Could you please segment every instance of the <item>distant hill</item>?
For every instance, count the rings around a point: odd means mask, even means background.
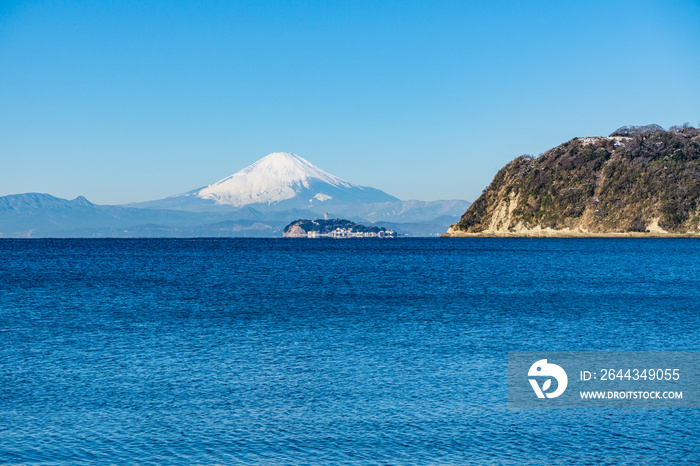
[[[483,193],[465,212],[458,223],[451,226],[445,236],[666,236],[671,235],[700,236],[700,130],[687,125],[671,128],[667,131],[656,125],[640,127],[623,127],[606,137],[576,138],[550,150],[538,157],[521,156],[501,169]]]
[[[90,202],[83,197],[68,200],[41,193],[28,193],[0,197],[0,237],[15,238],[80,237],[180,237],[207,236],[212,237],[227,236],[281,236],[281,230],[287,222],[276,218],[260,215],[254,218],[255,212],[200,213],[151,209],[139,209],[121,206],[97,205]]]

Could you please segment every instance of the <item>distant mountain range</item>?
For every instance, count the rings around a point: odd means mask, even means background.
[[[60,199],[47,194],[29,193],[0,197],[0,237],[122,237],[281,236],[285,225],[298,218],[323,216],[326,212],[334,218],[345,218],[360,222],[371,222],[413,236],[438,236],[465,211],[470,202],[459,200],[437,201],[402,201],[378,189],[356,185],[322,170],[301,157],[287,153],[273,153],[234,174],[208,186],[159,200],[117,206],[93,204],[82,196],[72,200]]]

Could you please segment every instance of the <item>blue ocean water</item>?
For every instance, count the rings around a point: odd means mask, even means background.
[[[271,239],[103,240],[0,240],[0,463],[24,464],[700,464],[700,410],[509,410],[507,404],[507,352],[517,350],[700,350],[700,241],[684,239],[493,239],[300,240]]]

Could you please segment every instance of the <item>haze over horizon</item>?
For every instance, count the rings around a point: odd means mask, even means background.
[[[70,199],[81,195],[98,204],[118,204],[159,199],[204,186],[236,172],[272,152],[293,152],[332,174],[359,185],[375,187],[401,199],[476,199],[502,165],[524,153],[538,154],[576,136],[604,136],[624,125],[700,125],[700,6],[696,1],[592,2],[572,5],[553,2],[403,2],[310,4],[306,2],[121,2],[112,5],[76,2],[8,1],[0,4],[0,150],[0,195],[39,191]]]

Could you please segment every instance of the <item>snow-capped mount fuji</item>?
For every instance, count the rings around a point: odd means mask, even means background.
[[[421,201],[403,201],[375,188],[357,185],[321,169],[302,157],[291,153],[275,152],[266,156],[237,172],[210,185],[164,199],[127,205],[142,209],[179,211],[220,215],[229,219],[287,223],[300,218],[318,218],[326,213],[333,218],[343,218],[361,222],[391,222],[393,229],[419,232],[423,234],[440,234],[442,226],[453,224],[470,204],[466,201],[458,200],[425,202]]]
[[[254,209],[263,211],[296,209],[316,211],[339,211],[351,206],[399,201],[398,199],[378,189],[357,185],[324,171],[307,160],[297,155],[283,152],[276,152],[268,155],[245,168],[219,181],[205,187],[157,201],[135,204],[136,207],[163,208],[197,211],[209,211],[249,206]]]
[[[250,204],[273,204],[299,197],[302,203],[327,202],[337,198],[346,199],[353,198],[367,202],[381,202],[398,199],[373,188],[365,188],[346,181],[319,168],[300,156],[290,153],[276,152],[270,154],[236,173],[224,179],[197,191],[195,195],[200,198],[213,200],[217,204],[239,207]]]

